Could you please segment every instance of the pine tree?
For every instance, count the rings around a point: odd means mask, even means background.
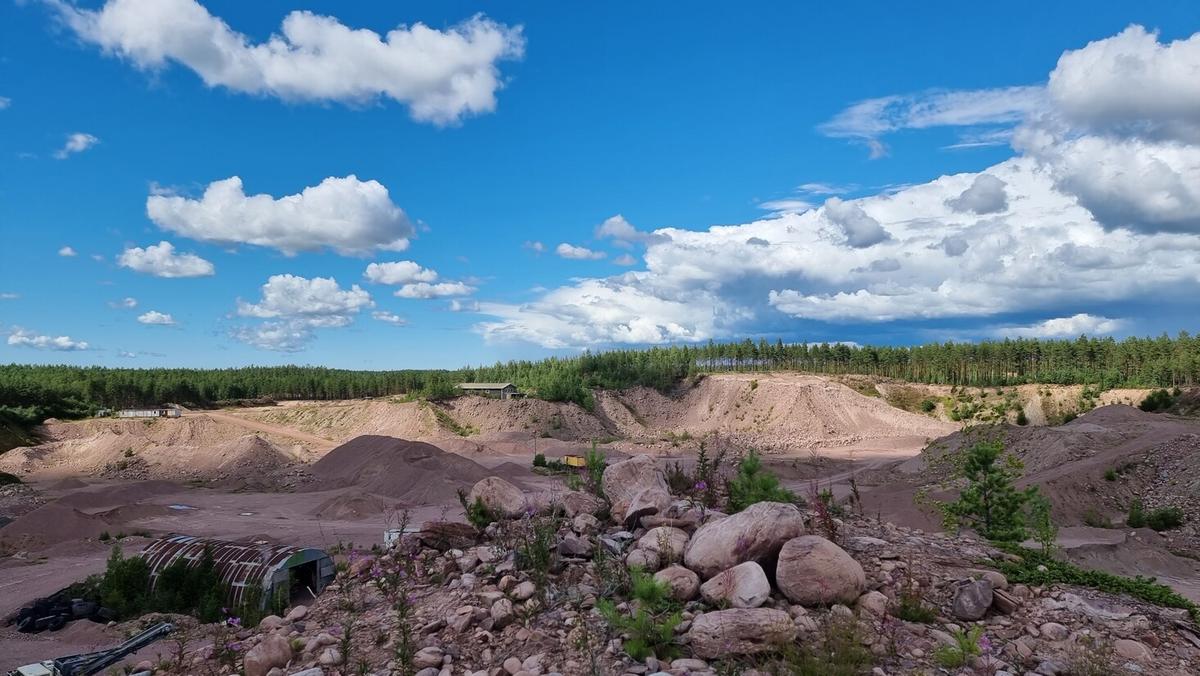
[[[1020,474],[1021,464],[1014,456],[1004,456],[1004,443],[997,441],[980,441],[966,450],[962,475],[967,481],[967,485],[961,492],[957,501],[944,504],[944,512],[954,524],[967,526],[986,538],[999,541],[1019,541],[1026,537],[1024,506],[1037,492],[1036,486],[1021,492],[1013,484]]]

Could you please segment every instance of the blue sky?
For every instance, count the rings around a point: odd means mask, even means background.
[[[1178,74],[1200,66],[1200,10],[1192,2],[926,3],[731,6],[693,2],[686,13],[661,3],[247,3],[170,0],[171,12],[151,12],[137,0],[0,3],[0,223],[4,237],[0,270],[0,361],[150,366],[309,363],[352,368],[446,367],[607,347],[753,337],[891,343],[1020,335],[1141,334],[1195,330],[1200,263],[1200,84]],[[254,53],[295,10],[310,11],[337,63],[313,63],[292,33],[275,39],[292,45],[262,62]],[[401,26],[391,52],[370,51],[343,27],[386,33]],[[248,200],[229,192],[201,201],[210,185],[237,177]],[[367,265],[401,262],[387,284],[366,276]],[[1130,58],[1145,67],[1133,76],[1120,69]]]

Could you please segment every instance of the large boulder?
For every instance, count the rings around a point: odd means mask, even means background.
[[[664,511],[671,505],[672,499],[663,473],[653,458],[647,455],[639,455],[610,465],[605,469],[602,479],[602,488],[610,503],[612,516],[619,523],[624,523],[627,528],[635,528],[642,517]]]
[[[702,659],[717,659],[732,655],[742,655],[773,651],[781,645],[795,640],[797,636],[797,627],[787,612],[781,610],[762,608],[739,608],[704,613],[695,618],[687,634],[693,655]]]
[[[728,517],[706,523],[697,529],[689,542],[684,555],[685,564],[705,579],[745,561],[767,562],[778,554],[784,543],[805,533],[803,516],[795,505],[775,502],[762,502],[754,504],[742,511]]]
[[[286,637],[273,633],[268,635],[260,642],[247,652],[243,661],[245,676],[264,676],[274,668],[282,668],[288,665],[293,656],[291,646]]]
[[[582,514],[594,515],[600,511],[607,505],[602,499],[590,493],[579,491],[565,490],[567,491],[543,491],[532,494],[529,498],[529,502],[537,513],[563,512],[570,519]]]
[[[776,582],[780,590],[793,602],[803,605],[828,605],[836,603],[853,604],[864,590],[866,579],[862,566],[839,546],[822,537],[814,535],[805,535],[787,541],[779,552],[776,570]]]
[[[661,564],[668,565],[672,563],[682,561],[689,537],[683,529],[667,526],[659,526],[651,529],[636,542],[636,548],[652,552],[658,555]]]
[[[748,561],[721,572],[704,583],[700,588],[700,592],[705,601],[711,604],[735,608],[755,608],[760,606],[770,597],[771,587],[763,568],[756,562]]]
[[[974,621],[982,619],[994,601],[993,584],[989,579],[983,578],[975,580],[968,580],[958,585],[953,603],[953,613],[959,620]]]
[[[474,505],[478,499],[496,515],[506,518],[519,518],[525,515],[530,506],[525,494],[518,488],[500,477],[491,476],[480,480],[472,488],[467,496],[467,504]]]
[[[700,584],[698,576],[692,571],[685,567],[676,565],[665,568],[654,574],[654,580],[667,585],[673,598],[678,601],[685,602],[694,599],[698,592]]]

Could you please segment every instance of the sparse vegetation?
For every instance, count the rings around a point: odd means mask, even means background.
[[[950,632],[955,644],[941,646],[934,653],[935,660],[945,668],[958,668],[966,665],[971,658],[981,653],[980,640],[983,634],[983,626],[975,625],[964,631],[958,627],[952,627]]]
[[[1174,529],[1182,525],[1184,518],[1182,510],[1178,507],[1170,506],[1146,511],[1140,499],[1133,499],[1126,521],[1126,525],[1132,528],[1148,527],[1156,531],[1162,531]]]
[[[779,502],[795,502],[795,495],[783,487],[775,475],[763,469],[761,459],[756,451],[751,450],[741,461],[736,474],[727,484],[729,513],[736,513],[755,503],[768,501]]]
[[[496,514],[478,497],[472,502],[468,500],[468,492],[460,488],[457,492],[460,503],[464,511],[468,522],[476,528],[481,531],[494,522],[500,520],[500,516]]]
[[[1147,395],[1139,405],[1140,409],[1147,412],[1156,412],[1165,410],[1171,408],[1174,404],[1179,394],[1178,390],[1173,394],[1165,389],[1160,389],[1154,391]]]
[[[969,527],[988,539],[1000,541],[1020,541],[1026,537],[1025,505],[1037,492],[1035,486],[1022,491],[1015,489],[1014,482],[1020,475],[1021,463],[1015,456],[1005,454],[1003,442],[996,440],[978,442],[965,450],[962,476],[967,482],[956,501],[942,504],[941,508],[948,527],[955,528],[963,526]]]
[[[629,614],[622,614],[610,599],[600,599],[595,606],[613,629],[628,636],[623,643],[624,652],[635,659],[643,660],[652,655],[660,659],[670,659],[678,655],[678,646],[674,643],[675,629],[682,620],[682,616],[671,599],[669,587],[638,567],[630,570],[630,592],[632,599]]]

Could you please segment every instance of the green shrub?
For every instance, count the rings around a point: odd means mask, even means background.
[[[1184,518],[1182,510],[1177,507],[1165,507],[1154,510],[1145,517],[1146,525],[1156,531],[1162,531],[1174,529],[1182,525]]]
[[[150,568],[142,557],[125,558],[119,546],[114,544],[108,559],[105,572],[99,584],[98,594],[100,603],[111,610],[120,618],[125,619],[139,616],[148,605],[150,590]]]
[[[1084,525],[1095,528],[1113,528],[1113,525],[1108,517],[1103,515],[1092,509],[1088,509],[1083,513],[1082,518]]]
[[[1126,524],[1132,528],[1140,528],[1146,526],[1146,519],[1143,504],[1140,499],[1134,499],[1130,506],[1129,512],[1127,517]]]
[[[1117,472],[1114,468],[1110,468],[1105,471],[1104,478],[1106,481],[1113,482],[1117,480],[1118,476]]]
[[[928,398],[923,400],[920,404],[920,410],[926,413],[931,413],[936,410],[937,404],[935,400],[931,398]]]
[[[1043,551],[1049,552],[1054,549],[1058,531],[1057,525],[1053,522],[1051,502],[1039,493],[1031,496],[1028,502],[1028,513],[1027,517],[1033,537],[1041,546]]]
[[[1020,426],[1024,426],[1028,425],[1028,418],[1023,409],[1018,411],[1016,418],[1016,424]]]
[[[983,626],[973,625],[965,632],[956,626],[950,630],[955,644],[942,646],[936,649],[932,657],[945,668],[958,668],[966,665],[972,657],[979,655],[981,651],[979,643],[982,636]]]
[[[1165,410],[1171,407],[1174,403],[1176,397],[1163,388],[1150,393],[1139,405],[1140,409],[1147,412],[1153,412]]]
[[[457,493],[460,503],[463,508],[468,522],[480,531],[484,530],[489,525],[494,522],[498,521],[501,517],[490,509],[483,501],[481,497],[476,497],[474,502],[468,502],[468,492],[460,488]]]
[[[902,620],[910,622],[927,624],[932,623],[936,620],[937,616],[936,612],[924,603],[919,593],[914,590],[903,590],[899,596],[893,610],[893,615]]]
[[[728,482],[728,505],[729,513],[736,513],[757,502],[781,502],[790,503],[795,501],[795,495],[783,487],[775,475],[763,469],[760,456],[752,449],[740,462],[737,474]]]
[[[587,483],[589,491],[599,497],[604,498],[603,485],[602,481],[604,472],[607,467],[607,460],[603,453],[598,450],[596,442],[593,441],[589,450],[585,452],[585,467],[588,479]]]
[[[545,455],[541,453],[537,453],[534,457],[532,463],[534,467],[546,467],[547,463]]]

